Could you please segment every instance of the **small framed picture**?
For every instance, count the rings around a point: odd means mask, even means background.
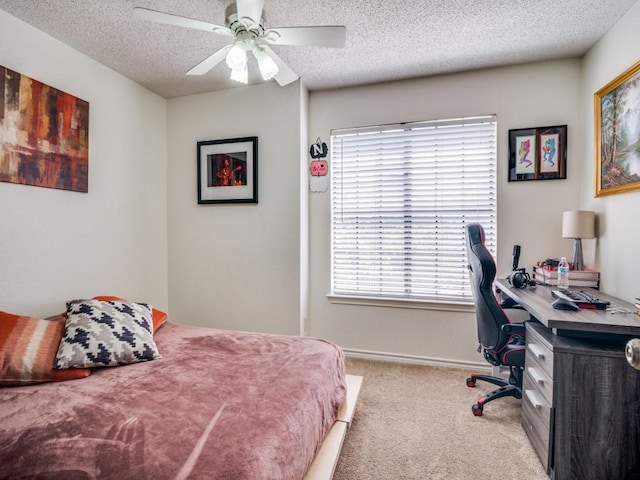
[[[509,130],[509,166],[508,181],[540,180],[557,179],[566,179],[567,125],[560,126],[537,127],[522,129],[515,129]]]
[[[526,135],[520,135],[515,137],[515,146],[516,160],[515,164],[516,172],[519,175],[535,174],[536,146],[536,135],[524,134]]]
[[[559,133],[551,133],[549,134],[541,134],[540,136],[539,169],[540,173],[559,173],[560,169],[560,165],[558,151],[558,147],[560,144],[560,137]]]
[[[258,203],[258,137],[244,137],[231,139],[203,141],[197,142],[197,160],[198,204],[251,203]]]

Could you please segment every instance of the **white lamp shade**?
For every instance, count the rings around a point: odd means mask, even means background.
[[[247,62],[247,58],[245,49],[237,42],[236,42],[226,55],[226,62],[229,68],[233,70],[243,70],[246,66]]]
[[[245,64],[243,68],[232,69],[231,74],[230,76],[231,80],[237,81],[241,83],[246,84],[248,83],[248,68],[246,64]]]
[[[268,54],[264,48],[260,46],[256,46],[252,52],[257,61],[258,61],[259,69],[264,80],[266,81],[271,79],[275,77],[279,71],[279,69],[277,65],[274,61]]]
[[[563,212],[562,227],[562,238],[595,238],[595,212],[591,211],[567,211]]]

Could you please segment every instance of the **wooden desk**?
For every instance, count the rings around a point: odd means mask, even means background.
[[[624,343],[632,336],[640,337],[640,321],[636,315],[592,310],[567,311],[555,310],[552,306],[551,288],[543,286],[523,289],[512,289],[505,280],[497,280],[496,287],[517,302],[539,321],[527,322],[527,345],[523,383],[522,424],[533,447],[550,477],[555,480],[623,480],[640,479],[640,372],[628,365],[624,356]],[[611,301],[611,307],[633,309],[633,305],[595,290],[586,290],[603,300]]]
[[[542,324],[558,333],[558,330],[568,333],[572,331],[581,331],[595,333],[607,333],[634,336],[640,336],[640,316],[633,314],[634,305],[595,289],[583,288],[584,291],[602,300],[611,302],[611,307],[627,310],[632,313],[625,314],[619,313],[614,314],[601,310],[581,309],[577,311],[565,311],[554,309],[551,305],[554,299],[551,293],[552,287],[540,285],[534,288],[515,289],[510,286],[506,279],[498,279],[495,283],[496,288],[517,302]]]

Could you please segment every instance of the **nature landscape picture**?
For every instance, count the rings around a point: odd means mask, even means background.
[[[9,69],[0,66],[0,181],[82,192],[88,192],[88,138],[89,104],[85,101]]]
[[[599,188],[603,190],[627,186],[634,183],[640,182],[640,71],[636,71],[634,75],[606,94],[601,97],[600,105],[601,109],[601,161],[600,168],[601,180]]]

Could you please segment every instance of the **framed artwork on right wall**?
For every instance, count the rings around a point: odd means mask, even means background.
[[[567,125],[538,127],[509,130],[509,166],[508,181],[544,180],[555,179],[566,179]]]
[[[595,197],[640,189],[640,61],[595,93],[594,105],[595,123],[595,174],[596,180]]]

